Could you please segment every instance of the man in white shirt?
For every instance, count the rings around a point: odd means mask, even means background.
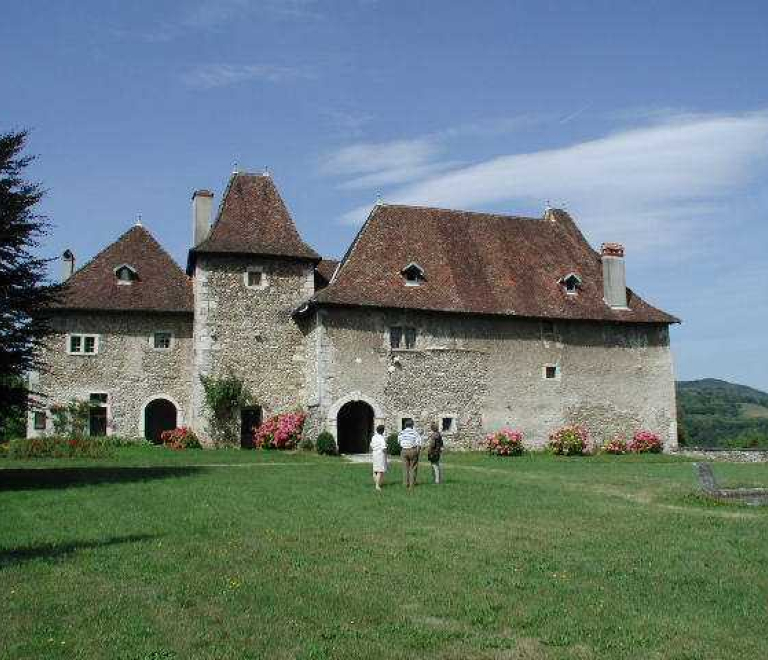
[[[419,455],[421,448],[422,440],[418,432],[414,428],[414,422],[410,419],[405,421],[403,430],[398,435],[398,439],[401,449],[401,455],[403,462],[403,467],[404,485],[409,489],[415,486],[418,466]]]

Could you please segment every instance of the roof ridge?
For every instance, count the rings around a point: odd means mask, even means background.
[[[106,245],[87,261],[74,271],[67,279],[70,279],[84,270],[93,263],[113,246],[120,242],[124,238],[133,230],[142,230],[153,238],[147,229],[142,225],[138,225],[134,224],[121,234],[113,241]]]
[[[515,215],[503,213],[476,211],[461,209],[442,207],[429,206],[425,205],[403,204],[383,203],[376,206],[387,207],[395,207],[411,209],[419,209],[451,213],[457,213],[471,215],[478,215],[496,217],[505,219],[526,220],[542,222],[543,218],[538,218],[529,216]]]

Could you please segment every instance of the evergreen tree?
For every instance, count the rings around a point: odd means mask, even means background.
[[[44,194],[40,186],[23,178],[24,172],[34,158],[22,154],[27,138],[26,131],[0,134],[0,412],[0,438],[7,434],[12,426],[18,424],[18,416],[24,414],[27,395],[23,376],[37,365],[37,350],[50,330],[44,311],[53,301],[59,290],[58,286],[46,284],[47,260],[35,255],[40,239],[48,233],[50,226],[47,219],[34,211]]]

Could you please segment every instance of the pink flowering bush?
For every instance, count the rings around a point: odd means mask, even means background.
[[[255,430],[254,447],[262,449],[294,449],[301,440],[306,414],[299,412],[281,414],[271,417]]]
[[[624,436],[621,434],[617,434],[607,443],[602,448],[603,453],[618,455],[626,454],[628,451],[627,443]]]
[[[180,427],[172,430],[161,432],[161,441],[167,447],[174,450],[195,449],[200,449],[201,447],[199,440],[193,431],[187,427]]]
[[[581,426],[575,425],[569,425],[561,428],[551,434],[548,445],[549,449],[553,454],[560,455],[584,455],[590,453],[589,435],[587,429]]]
[[[660,453],[663,449],[661,441],[657,435],[649,431],[642,430],[635,433],[629,446],[629,450],[634,453]]]
[[[522,442],[523,438],[523,433],[519,431],[508,429],[503,429],[495,433],[488,434],[486,437],[486,442],[489,453],[500,456],[518,456],[526,452]]]

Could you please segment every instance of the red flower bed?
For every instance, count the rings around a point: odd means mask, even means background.
[[[508,429],[503,429],[495,433],[488,434],[486,437],[487,446],[489,453],[501,456],[513,456],[522,455],[525,451],[523,444],[523,433],[519,431]]]
[[[262,449],[294,449],[301,440],[306,414],[299,412],[281,414],[271,417],[255,430],[254,448]]]
[[[629,446],[629,450],[635,453],[659,453],[663,450],[663,446],[658,436],[650,431],[642,430],[635,433]]]
[[[589,435],[587,429],[581,426],[575,425],[570,425],[561,428],[551,434],[549,442],[549,448],[552,453],[558,455],[584,455],[590,453]]]
[[[616,436],[602,447],[602,451],[609,454],[620,455],[627,453],[628,449],[626,441],[623,435],[620,434]]]
[[[165,446],[173,450],[196,449],[202,448],[197,437],[192,430],[186,427],[180,427],[172,430],[162,432],[161,436],[161,440]]]

